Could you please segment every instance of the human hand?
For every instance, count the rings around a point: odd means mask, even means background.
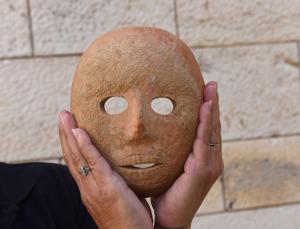
[[[199,123],[195,140],[193,146],[193,152],[191,152],[186,161],[184,167],[184,171],[177,179],[171,187],[162,195],[151,199],[155,214],[155,224],[163,228],[190,228],[191,223],[194,216],[205,197],[212,186],[222,172],[224,167],[222,158],[221,135],[221,125],[219,115],[219,107],[217,89],[217,83],[212,81],[207,84],[204,91],[204,102],[200,109],[199,116]],[[213,147],[210,146],[211,143],[218,144]]]
[[[62,150],[64,157],[69,169],[79,188],[82,200],[88,211],[99,228],[103,229],[110,228],[127,228],[138,229],[153,228],[151,211],[147,202],[142,198],[135,195],[133,191],[129,188],[124,180],[110,166],[106,160],[102,157],[100,152],[95,148],[86,132],[83,129],[77,128],[75,120],[70,112],[65,111],[60,113],[59,132]],[[80,166],[86,166],[91,169],[86,176],[79,173]]]

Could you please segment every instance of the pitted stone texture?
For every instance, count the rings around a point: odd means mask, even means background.
[[[0,4],[0,17],[1,21],[0,26],[0,57],[5,57],[25,55],[30,55],[31,51],[30,47],[29,30],[26,2],[25,0],[2,0]]]
[[[41,158],[50,158],[62,156],[58,139],[57,126],[57,113],[63,109],[69,109],[69,98],[71,82],[78,60],[77,56],[70,58],[55,58],[29,59],[5,61],[0,61],[0,161],[4,161],[8,162],[12,161],[33,160]]]
[[[181,0],[177,0],[179,32],[182,39],[192,46],[203,46],[246,43],[267,42],[298,40],[300,39],[300,1],[298,0],[283,0],[251,0],[242,0],[238,1],[234,0],[192,0],[188,2]]]
[[[229,209],[237,209],[258,207],[272,205],[291,203],[300,201],[300,136],[293,137],[275,138],[249,141],[225,143],[223,146],[225,170],[224,171],[224,178],[226,207]]]
[[[196,49],[195,53],[199,62],[201,67],[205,81],[216,80],[218,83],[218,89],[220,97],[220,103],[223,140],[234,139],[239,139],[300,133],[300,89],[297,49],[296,44],[283,44],[279,45],[264,45],[241,47]]]
[[[204,200],[201,205],[196,214],[202,214],[206,213],[219,212],[224,210],[223,198],[222,193],[222,184],[219,178],[212,187]]]
[[[173,1],[166,1],[156,0],[152,1],[126,0],[122,1],[114,0],[93,0],[87,1],[65,0],[56,0],[50,1],[38,0],[31,1],[34,37],[36,54],[50,54],[73,53],[81,52],[97,37],[103,33],[124,26],[152,26],[159,27],[174,33],[175,31],[174,12]]]
[[[298,229],[300,225],[300,205],[291,205],[289,206],[285,206],[273,208],[259,209],[255,210],[227,213],[204,216],[195,217],[192,223],[192,229],[242,229],[294,229]]]

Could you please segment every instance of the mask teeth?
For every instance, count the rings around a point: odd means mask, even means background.
[[[157,164],[153,163],[138,163],[140,164],[136,164],[132,165],[133,167],[140,168],[149,168]]]

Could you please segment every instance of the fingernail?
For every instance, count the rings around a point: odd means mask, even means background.
[[[76,129],[72,129],[72,132],[75,138],[78,139],[78,132],[77,127]]]
[[[211,83],[212,87],[214,87],[215,91],[214,90],[215,94],[219,93],[217,92],[218,90],[218,86],[217,82],[213,81],[212,85]]]
[[[211,112],[212,110],[212,103],[213,103],[211,99],[208,103],[208,111]]]
[[[215,81],[210,81],[212,82],[207,83],[212,86],[217,87],[217,82]]]

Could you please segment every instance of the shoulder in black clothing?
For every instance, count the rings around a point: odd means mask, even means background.
[[[78,229],[82,228],[87,229],[96,229],[97,227],[81,202],[80,195],[77,186],[69,172],[67,167],[59,164],[43,163],[30,163],[11,165],[0,162],[0,229],[17,229],[21,228],[40,229]]]

